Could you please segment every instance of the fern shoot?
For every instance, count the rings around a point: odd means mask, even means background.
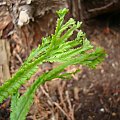
[[[94,48],[94,47],[86,37],[84,33],[80,30],[79,29],[81,25],[81,22],[77,22],[72,18],[70,18],[65,24],[64,22],[64,18],[68,11],[66,8],[61,10],[57,11],[58,17],[55,33],[45,38],[42,38],[42,44],[38,46],[38,48],[33,50],[27,59],[15,75],[1,86],[0,87],[0,103],[2,103],[6,98],[11,97],[12,97],[11,106],[11,112],[10,119],[13,120],[25,120],[27,113],[28,113],[31,106],[32,105],[35,92],[39,86],[43,84],[47,81],[49,81],[55,78],[66,78],[66,77],[71,75],[72,73],[61,74],[63,70],[70,65],[74,65],[78,64],[85,65],[89,67],[94,68],[105,59],[105,51],[101,48]],[[45,73],[38,77],[30,87],[28,87],[26,92],[21,96],[20,96],[18,91],[21,86],[22,85],[26,83],[31,77],[33,75],[37,72],[38,68],[38,66],[46,62],[51,62],[51,63],[55,62],[59,62],[60,64],[59,66],[50,71]],[[71,41],[68,41],[70,37],[74,34],[74,31],[78,31],[77,35],[75,39]]]

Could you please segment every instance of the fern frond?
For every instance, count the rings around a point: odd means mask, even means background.
[[[15,92],[17,93],[13,95],[11,99],[11,111],[15,111],[14,110],[16,107],[18,100],[20,96],[19,92]],[[12,114],[10,114],[10,119],[12,120]]]
[[[46,56],[45,55],[39,58],[34,60],[34,62],[25,64],[25,65],[21,67],[19,71],[10,79],[7,81],[1,86],[0,87],[0,103],[6,98],[14,94],[20,87],[22,85],[28,80],[30,79],[33,74],[35,74],[36,70],[37,72],[38,66],[39,64],[43,63],[44,59],[45,61]]]
[[[25,95],[21,96],[17,101],[16,105],[12,111],[10,117],[11,120],[25,120],[25,118],[29,110],[31,105],[33,102],[34,92],[30,93],[26,92]],[[14,99],[16,99],[15,97]]]
[[[71,41],[66,41],[73,33],[74,31],[80,27],[81,23],[79,22],[76,23],[73,19],[71,19],[67,22],[64,25],[63,23],[65,14],[66,14],[68,10],[65,9],[63,10],[58,11],[58,13],[60,17],[57,21],[57,25],[55,33],[51,36],[42,39],[42,45],[38,46],[38,48],[32,51],[30,55],[26,61],[22,66],[18,72],[9,80],[6,82],[1,86],[0,87],[0,102],[1,102],[6,98],[9,96],[13,95],[20,87],[23,84],[28,80],[30,79],[32,75],[36,72],[38,68],[37,66],[43,63],[44,62],[66,62],[68,61],[77,55],[79,55],[84,52],[93,48],[93,47],[90,43],[86,38],[82,31],[79,31],[75,40]],[[68,30],[64,33],[66,34],[61,35],[64,30]],[[81,45],[81,47],[77,48],[73,48],[79,45]]]
[[[63,62],[68,61],[77,55],[81,55],[81,53],[86,52],[89,50],[93,49],[93,47],[87,39],[86,38],[83,42],[83,45],[81,47],[77,48],[70,49],[69,43],[68,46],[69,50],[68,48],[67,50],[63,52],[64,51],[60,48],[57,50],[59,51],[54,54],[51,54],[53,55],[49,58],[48,59],[49,62],[57,62],[55,61],[59,62]],[[73,40],[72,45],[73,43],[76,44],[76,41],[74,41]],[[62,47],[65,45],[66,48],[67,46],[67,44],[62,44],[64,45]],[[82,41],[77,42],[80,44],[81,42]]]
[[[0,104],[5,98],[9,97],[9,96],[14,94],[19,89],[21,85],[25,83],[25,81],[30,79],[31,76],[35,73],[38,68],[39,67],[34,67],[30,68],[25,71],[24,69],[19,71],[15,76],[3,84],[0,88]]]
[[[11,120],[24,120],[28,112],[33,101],[34,94],[36,90],[40,85],[45,83],[46,81],[51,80],[55,78],[66,77],[70,75],[70,73],[61,75],[61,73],[67,66],[75,64],[79,64],[86,65],[90,67],[95,68],[99,63],[103,61],[105,54],[104,50],[100,48],[98,48],[94,50],[94,48],[86,38],[85,34],[81,31],[77,30],[80,28],[81,24],[80,22],[75,23],[77,22],[71,18],[68,22],[64,23],[64,18],[66,14],[69,11],[66,9],[62,9],[64,10],[60,10],[57,12],[59,17],[57,21],[57,24],[56,29],[54,34],[48,37],[44,38],[42,38],[42,44],[38,46],[38,48],[33,50],[28,58],[22,66],[15,75],[1,86],[0,87],[0,103],[5,99],[10,96],[12,96],[12,103],[11,108],[12,106]],[[18,95],[13,96],[15,93],[17,94],[20,87],[22,85],[28,80],[29,80],[34,73],[38,70],[38,65],[40,65],[45,62],[59,62],[62,64],[61,65],[54,69],[40,76],[28,89],[24,95],[19,98],[19,96]],[[73,34],[75,30],[79,31],[76,38],[75,39],[71,41],[67,41]]]
[[[49,72],[45,73],[36,80],[33,84],[27,91],[23,96],[21,96],[17,103],[16,108],[15,108],[13,113],[12,114],[14,117],[13,116],[11,120],[24,120],[33,102],[33,97],[35,92],[38,87],[46,82],[46,81],[51,80],[55,78],[63,78],[67,77],[71,75],[71,73],[64,74],[62,75],[60,74],[64,69],[70,65],[76,64],[80,64],[87,65],[90,67],[94,67],[100,63],[100,62],[104,60],[103,59],[105,56],[104,52],[103,54],[103,49],[96,49],[94,52],[81,56],[78,58],[77,59],[75,58],[62,64],[56,68],[55,68]]]

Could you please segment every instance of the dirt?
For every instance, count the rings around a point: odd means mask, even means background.
[[[78,83],[81,88],[83,88],[84,85],[86,87],[87,93],[82,92],[79,94],[80,98],[79,104],[80,103],[81,103],[81,107],[79,109],[76,114],[76,120],[119,120],[120,118],[120,74],[120,54],[119,56],[120,48],[120,37],[119,32],[113,31],[111,28],[108,34],[103,29],[100,31],[95,30],[94,32],[95,33],[90,35],[90,38],[92,42],[103,47],[106,51],[108,55],[104,63],[99,67],[95,70],[89,70],[85,68],[82,73],[81,78]],[[83,83],[85,83],[90,84],[88,86]]]

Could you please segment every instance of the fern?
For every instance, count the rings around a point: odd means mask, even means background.
[[[65,78],[69,77],[72,73],[66,73],[62,74],[61,72],[64,71],[65,68],[70,65],[74,65],[78,64],[85,65],[89,67],[94,68],[100,63],[102,62],[106,54],[102,48],[98,48],[94,49],[94,48],[87,39],[84,33],[80,30],[79,29],[81,25],[81,23],[79,22],[75,22],[75,20],[71,18],[65,24],[64,22],[64,18],[66,14],[68,11],[67,9],[63,9],[63,10],[56,11],[59,17],[57,21],[56,29],[54,34],[45,38],[42,38],[42,44],[38,46],[38,48],[33,50],[26,61],[24,63],[15,75],[1,86],[0,87],[0,104],[4,100],[10,96],[12,97],[11,107],[11,111],[12,111],[10,116],[11,120],[24,120],[33,102],[34,95],[36,90],[40,85],[45,83],[46,81],[51,80],[55,78]],[[56,68],[48,72],[41,75],[27,90],[22,96],[19,96],[18,89],[31,78],[31,76],[37,72],[38,68],[38,66],[44,63],[45,62],[58,62],[62,63]],[[74,31],[78,31],[77,35],[75,39],[71,41],[67,40],[73,35]]]
[[[17,106],[14,110],[14,112],[10,115],[14,115],[11,120],[24,120],[26,115],[27,115],[28,112],[33,101],[34,92],[36,91],[36,90],[40,85],[45,83],[46,81],[51,80],[55,78],[60,78],[61,76],[60,74],[64,69],[65,68],[70,65],[75,64],[85,64],[91,67],[95,67],[98,63],[102,61],[104,59],[99,59],[99,58],[104,56],[104,54],[99,54],[100,53],[103,52],[98,50],[96,52],[89,54],[87,54],[83,57],[79,57],[81,58],[74,59],[61,65],[47,73],[45,73],[34,82],[32,86],[28,89],[26,93],[19,99],[17,103],[19,103],[15,106]],[[96,56],[96,54],[98,54],[100,55]],[[68,74],[64,75],[64,76],[68,76],[66,75]],[[90,59],[93,58],[92,60]],[[88,61],[93,61],[91,62]]]

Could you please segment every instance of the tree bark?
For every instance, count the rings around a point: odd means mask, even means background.
[[[9,42],[7,41],[2,39],[1,41],[0,39],[0,80],[2,84],[5,80],[6,80],[10,78],[9,64],[10,56],[10,49]]]

